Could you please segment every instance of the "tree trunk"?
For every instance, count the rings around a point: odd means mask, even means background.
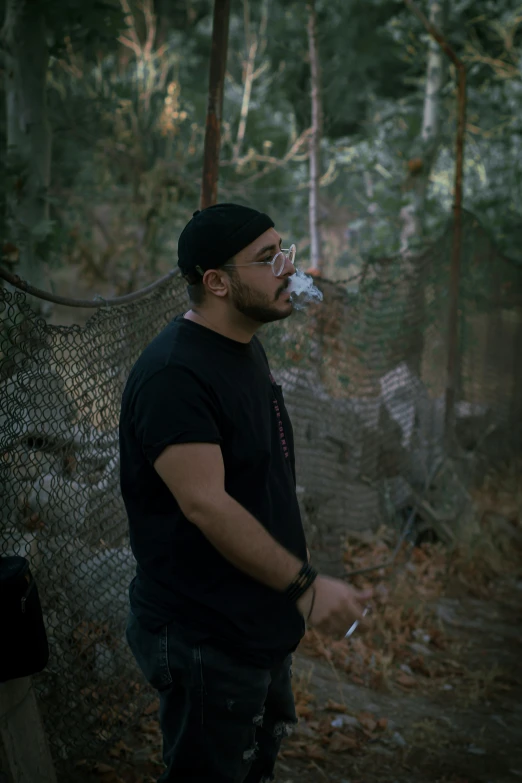
[[[423,111],[422,128],[418,146],[419,154],[411,163],[416,164],[412,173],[413,198],[410,207],[403,212],[402,250],[407,252],[410,238],[423,236],[425,202],[430,175],[438,153],[441,131],[442,92],[447,74],[447,57],[438,43],[430,37]],[[444,27],[446,12],[444,5],[447,0],[429,0],[430,10],[429,21],[441,31]]]
[[[419,260],[413,257],[415,250],[410,246],[411,240],[422,238],[424,231],[426,199],[431,172],[436,159],[440,143],[442,120],[442,91],[447,75],[447,57],[438,43],[430,36],[424,99],[422,129],[410,166],[412,197],[410,204],[401,210],[402,225],[401,238],[401,251],[404,262],[404,269],[409,275],[408,307],[404,323],[405,332],[408,336],[407,357],[408,366],[416,375],[420,376],[424,349],[424,333],[426,325],[425,288],[425,268],[419,268]],[[429,0],[430,13],[429,18],[431,23],[440,30],[444,28],[447,0]]]
[[[33,285],[41,288],[43,280],[42,246],[50,230],[47,192],[50,179],[51,151],[51,132],[47,117],[46,84],[49,56],[46,39],[45,21],[39,0],[7,0],[4,25],[0,36],[5,64],[5,84],[7,128],[8,164],[14,173],[7,189],[7,222],[10,232],[9,240],[17,245],[19,252],[18,274]]]
[[[311,271],[319,273],[321,269],[321,246],[319,222],[319,190],[320,168],[320,146],[322,126],[322,119],[320,87],[319,54],[318,50],[316,26],[316,16],[314,0],[310,1],[307,6],[309,15],[308,24],[309,55],[311,74],[311,97],[312,119],[310,142],[310,169],[309,192],[310,257],[310,263]]]
[[[263,53],[266,46],[266,31],[268,19],[268,2],[264,0],[262,7],[262,14],[258,32],[251,32],[250,9],[249,0],[243,0],[246,55],[246,60],[243,61],[243,95],[236,141],[233,148],[233,159],[236,163],[240,156],[244,138],[254,82],[265,69],[263,65],[256,69],[255,64],[257,55]]]

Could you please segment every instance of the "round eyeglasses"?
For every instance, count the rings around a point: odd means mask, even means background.
[[[236,267],[258,265],[271,265],[274,276],[279,277],[283,274],[287,260],[291,265],[295,265],[296,249],[296,245],[292,244],[287,250],[282,248],[274,256],[271,260],[267,260],[252,262],[245,264],[225,264],[220,268],[229,267]]]

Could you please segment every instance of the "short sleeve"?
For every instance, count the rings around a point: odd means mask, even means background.
[[[148,461],[153,464],[168,445],[196,442],[203,443],[221,443],[221,437],[218,425],[218,415],[215,402],[201,381],[190,370],[169,366],[157,372],[142,385],[137,392],[134,403],[134,427],[138,441]]]

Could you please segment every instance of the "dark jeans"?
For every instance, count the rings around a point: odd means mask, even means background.
[[[139,665],[150,684],[159,691],[160,707],[160,721],[163,737],[163,757],[167,768],[157,783],[260,783],[273,779],[273,771],[282,738],[288,733],[288,725],[297,723],[291,684],[291,654],[272,669],[262,669],[240,661],[206,643],[191,646],[182,641],[171,625],[153,633],[141,627],[131,612],[127,627],[127,640]]]

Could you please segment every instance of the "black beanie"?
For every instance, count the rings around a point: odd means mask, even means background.
[[[220,267],[267,230],[274,226],[272,219],[267,215],[251,208],[230,203],[224,203],[211,206],[201,211],[196,211],[181,233],[178,243],[178,265],[183,275],[193,282],[202,277],[196,267],[204,271]]]

